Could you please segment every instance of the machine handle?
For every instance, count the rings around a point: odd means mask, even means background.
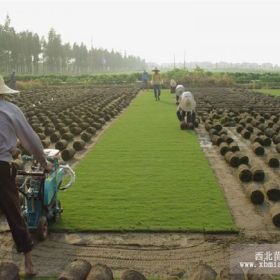
[[[30,172],[22,170],[18,170],[17,173],[18,175],[29,176],[37,176],[41,177],[43,176],[44,178],[45,174],[43,171],[30,171]]]
[[[74,184],[76,176],[75,177],[75,173],[72,168],[68,165],[60,165],[60,167],[64,169],[64,171],[70,175],[70,179],[68,183],[64,186],[59,188],[59,190],[63,190],[62,191],[67,189],[71,187],[72,187],[73,183]]]

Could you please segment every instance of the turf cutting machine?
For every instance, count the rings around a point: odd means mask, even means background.
[[[53,163],[53,170],[48,173],[41,169],[39,164],[34,160],[32,156],[28,156],[26,155],[22,156],[23,163],[22,170],[18,170],[17,175],[17,180],[18,188],[20,193],[22,214],[26,221],[28,227],[30,231],[35,231],[39,239],[42,240],[46,239],[48,232],[48,228],[49,222],[56,222],[59,218],[63,210],[59,199],[58,198],[58,191],[62,191],[71,187],[75,180],[75,174],[69,165],[59,165],[58,158],[59,150],[53,149],[45,149],[44,151],[47,156],[47,160]]]

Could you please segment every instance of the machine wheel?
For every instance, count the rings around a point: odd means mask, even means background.
[[[57,200],[56,205],[56,210],[59,209],[59,211],[55,213],[53,218],[54,222],[57,222],[60,218],[62,210],[61,208],[61,204],[60,200]]]
[[[38,239],[42,241],[46,239],[48,235],[48,222],[46,216],[42,216],[39,220],[39,221],[37,229],[37,233]]]

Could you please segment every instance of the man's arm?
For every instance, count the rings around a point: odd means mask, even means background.
[[[44,153],[42,144],[40,139],[36,133],[34,131],[19,108],[18,108],[17,112],[16,119],[14,123],[16,134],[21,143],[21,144],[29,153],[33,154],[34,158],[39,161],[39,162],[43,168],[47,168],[47,162],[46,157]]]

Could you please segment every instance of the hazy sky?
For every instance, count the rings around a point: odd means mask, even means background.
[[[83,42],[88,46],[101,47],[115,50],[142,57],[147,61],[160,63],[173,61],[174,54],[177,63],[184,60],[184,51],[186,61],[239,62],[255,62],[260,63],[269,62],[280,65],[280,1],[274,0],[221,0],[149,1],[82,1],[12,1],[0,1],[0,23],[4,23],[5,15],[9,14],[16,31],[30,30],[37,33],[41,36],[46,36],[52,26],[62,37],[63,42]]]

